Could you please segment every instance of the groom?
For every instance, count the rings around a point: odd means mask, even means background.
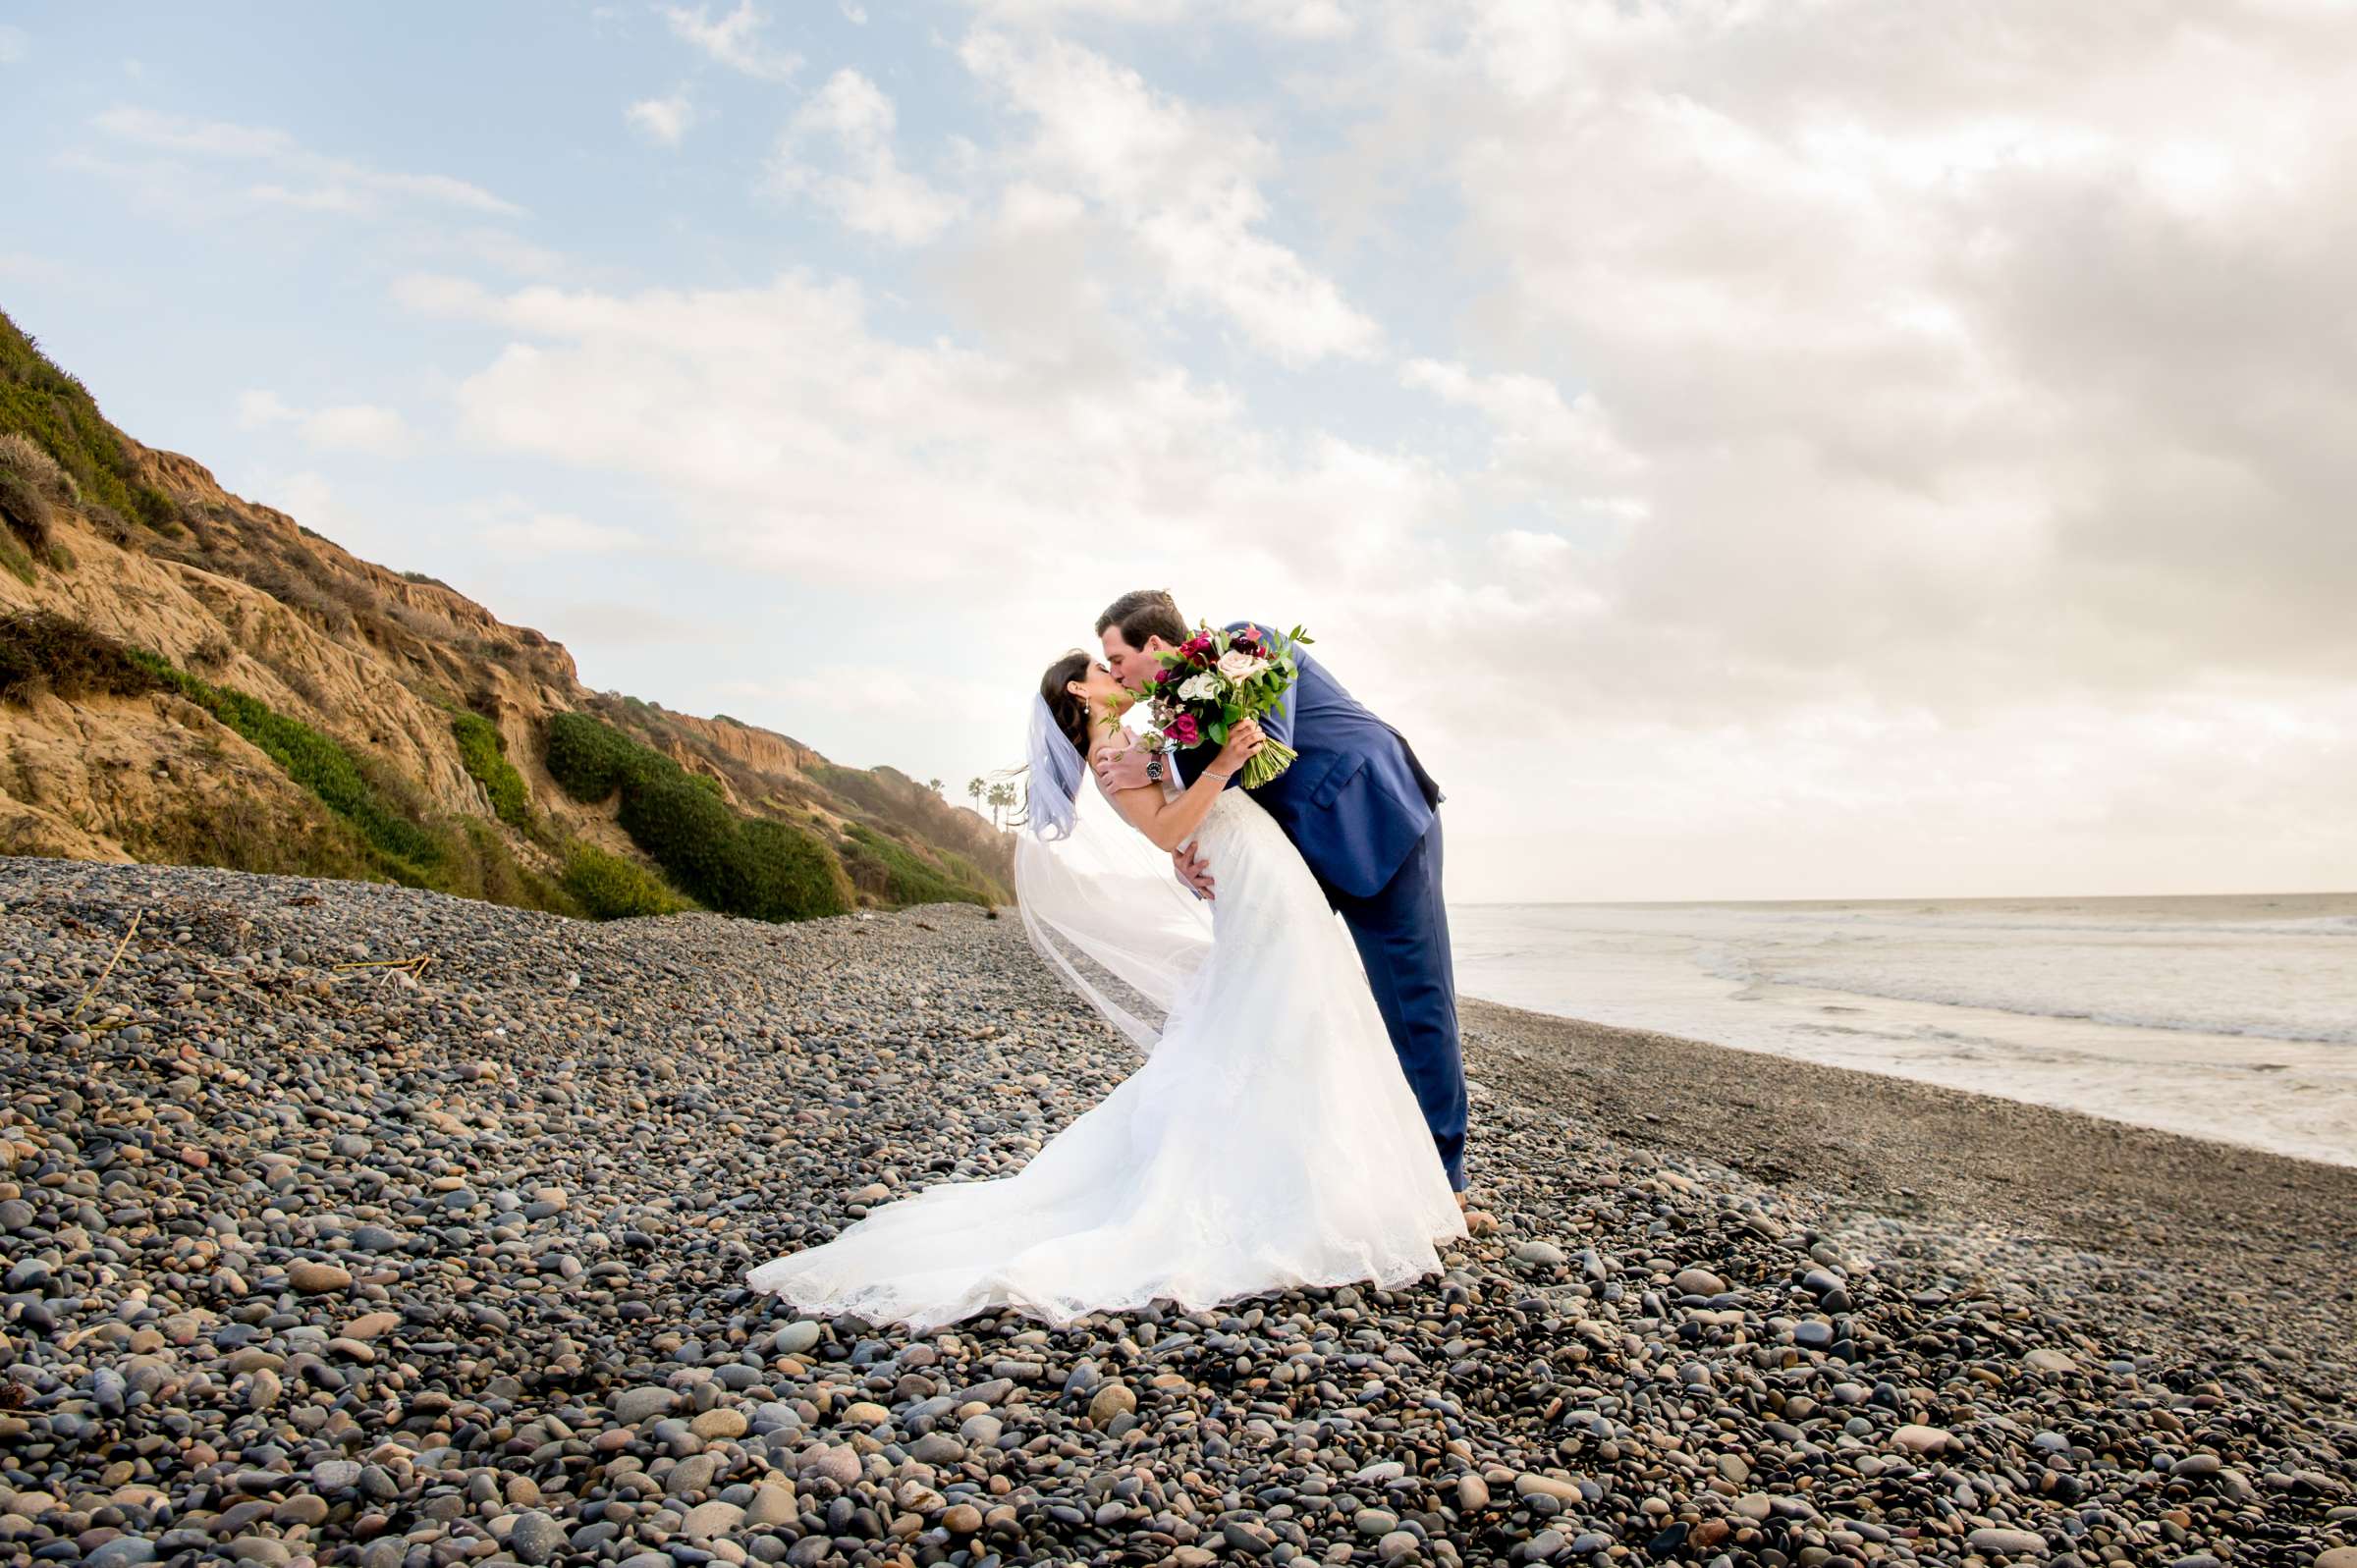
[[[1260,721],[1265,734],[1299,753],[1288,769],[1251,793],[1291,838],[1354,940],[1395,1050],[1430,1127],[1453,1187],[1463,1202],[1467,1108],[1442,877],[1441,792],[1398,732],[1358,703],[1305,650],[1294,648],[1297,677],[1279,709]],[[1191,633],[1169,592],[1142,589],[1120,597],[1096,621],[1108,666],[1124,686],[1138,691],[1162,673],[1156,654],[1175,651]],[[1140,749],[1105,747],[1093,759],[1101,781],[1112,790],[1150,785],[1159,760]],[[1188,844],[1173,853],[1179,879],[1201,897],[1216,897],[1214,872]],[[1219,749],[1209,743],[1174,754],[1181,783],[1190,783]]]

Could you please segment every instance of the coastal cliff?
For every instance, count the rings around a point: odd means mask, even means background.
[[[89,392],[0,315],[0,851],[365,877],[572,913],[640,913],[685,900],[750,914],[798,915],[951,898],[991,904],[1009,897],[1008,839],[983,818],[893,769],[846,768],[785,735],[726,718],[698,718],[583,685],[566,649],[436,581],[361,561],[280,511],[231,495],[194,460],[145,447],[105,421]],[[549,772],[549,729],[560,718],[602,726],[630,755],[596,791]]]

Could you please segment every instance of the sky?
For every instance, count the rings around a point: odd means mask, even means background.
[[[1406,735],[1447,791],[1448,890],[1458,901],[2135,894],[2357,889],[2357,9],[2333,0],[1035,0],[202,7],[7,0],[0,18],[0,305],[91,387],[115,422],[374,561],[431,574],[570,647],[588,685],[773,727],[840,760],[950,781],[1016,764],[1037,675],[1127,588],[1169,587],[1190,618],[1306,623],[1328,668]]]

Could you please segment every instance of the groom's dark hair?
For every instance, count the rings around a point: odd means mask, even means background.
[[[1186,641],[1189,633],[1172,594],[1164,590],[1137,590],[1121,596],[1100,615],[1095,627],[1100,638],[1109,627],[1119,626],[1125,642],[1131,649],[1143,649],[1148,637],[1159,636],[1175,647]]]

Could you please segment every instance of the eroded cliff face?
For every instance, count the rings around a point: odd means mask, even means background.
[[[555,845],[572,838],[633,855],[608,805],[582,806],[559,789],[541,763],[544,724],[557,712],[589,711],[718,782],[735,806],[838,831],[878,819],[877,806],[825,782],[830,776],[885,802],[892,832],[922,852],[952,851],[1005,883],[1009,851],[984,820],[888,773],[839,769],[792,738],[730,720],[697,718],[586,690],[564,647],[437,582],[365,563],[278,511],[234,497],[192,458],[145,448],[117,434],[139,481],[170,498],[179,515],[160,527],[59,492],[48,516],[55,552],[31,568],[31,581],[0,571],[0,613],[43,609],[154,655],[215,686],[241,691],[343,743],[383,784],[426,810],[491,828],[521,863],[554,871]],[[235,863],[218,840],[245,840],[247,861],[280,843],[288,869],[333,868],[334,826],[318,801],[261,750],[183,695],[162,690],[130,697],[36,695],[0,705],[0,851],[96,860],[164,859]],[[452,724],[464,712],[490,720],[550,832],[527,835],[500,822],[484,787],[465,767]]]

